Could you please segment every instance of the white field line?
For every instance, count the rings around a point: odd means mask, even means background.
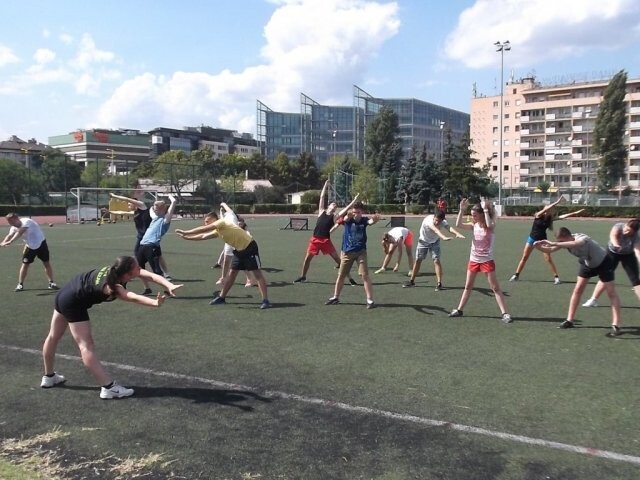
[[[348,404],[341,402],[278,391],[272,390],[263,390],[253,387],[182,374],[155,370],[129,365],[103,361],[103,365],[122,370],[167,378],[192,382],[198,382],[222,389],[241,390],[259,394],[266,397],[283,399],[345,411],[391,419],[414,424],[433,427],[444,427],[456,431],[476,434],[531,446],[537,446],[589,456],[602,458],[640,465],[640,457],[609,451],[557,442],[465,425],[378,409]],[[40,350],[0,344],[0,348],[35,355],[42,355]],[[57,354],[57,358],[81,362],[81,358],[76,356]]]

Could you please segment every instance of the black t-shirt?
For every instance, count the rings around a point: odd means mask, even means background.
[[[104,288],[110,266],[106,266],[99,269],[92,270],[78,275],[71,280],[64,288],[70,288],[74,291],[74,295],[79,305],[89,309],[92,305],[115,300],[115,295],[108,295],[104,293]]]
[[[542,216],[534,219],[530,235],[531,238],[537,241],[547,239],[547,230],[552,228],[553,221],[552,217],[547,215]]]
[[[138,235],[140,238],[143,236],[150,224],[152,219],[148,208],[144,209],[136,208],[133,215],[134,224],[136,228]]]
[[[319,215],[313,234],[314,236],[322,238],[329,238],[331,229],[334,225],[335,221],[333,215],[329,215],[324,211]]]

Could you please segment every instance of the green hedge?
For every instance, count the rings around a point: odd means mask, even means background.
[[[558,205],[556,208],[559,215],[565,214],[571,212],[584,208],[584,210],[578,215],[582,217],[607,217],[624,218],[636,216],[640,214],[640,210],[636,207],[612,206],[600,206]],[[537,205],[509,205],[504,207],[503,215],[510,216],[532,216],[537,212],[541,210],[543,206]]]

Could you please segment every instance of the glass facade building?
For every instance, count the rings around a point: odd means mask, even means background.
[[[414,145],[420,150],[425,146],[428,152],[440,159],[443,146],[444,134],[450,131],[453,141],[457,141],[468,131],[470,118],[469,114],[415,99],[391,99],[374,97],[358,87],[353,86],[353,106],[334,106],[322,105],[303,93],[300,96],[301,112],[295,113],[275,112],[261,102],[257,101],[257,139],[266,158],[271,160],[282,151],[292,158],[304,152],[311,153],[318,166],[324,165],[335,155],[343,156],[347,155],[356,157],[359,161],[365,161],[365,133],[367,126],[385,105],[389,107],[399,116],[399,135],[405,156]]]

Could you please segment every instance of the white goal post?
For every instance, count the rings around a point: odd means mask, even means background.
[[[98,220],[101,218],[101,205],[109,205],[110,193],[139,199],[142,201],[155,201],[159,193],[155,190],[143,190],[139,188],[107,188],[85,187],[76,187],[70,189],[70,194],[76,198],[76,207],[67,207],[66,213],[67,221],[71,223],[81,223],[85,221]]]

